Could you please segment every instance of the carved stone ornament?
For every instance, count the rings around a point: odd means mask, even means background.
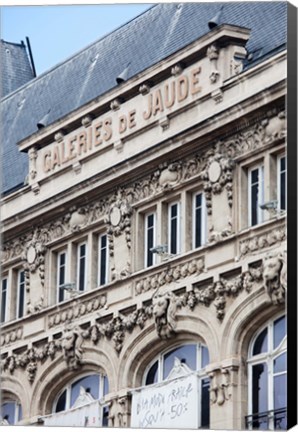
[[[116,111],[120,109],[121,105],[121,100],[118,98],[114,100],[110,103],[110,108],[111,110]]]
[[[90,126],[91,125],[93,120],[93,116],[91,115],[85,115],[87,116],[83,117],[82,122],[81,120],[82,125],[86,128]]]
[[[82,346],[83,342],[82,330],[77,327],[71,328],[73,327],[67,327],[63,333],[62,342],[63,357],[67,364],[68,369],[75,370],[79,368],[81,361],[83,350]]]
[[[285,300],[287,288],[287,262],[285,254],[279,253],[270,253],[263,261],[263,276],[264,286],[273,304],[283,304]]]
[[[171,74],[176,77],[178,76],[182,73],[183,69],[182,65],[178,63],[179,64],[177,64],[171,68]]]
[[[208,160],[205,168],[201,174],[201,177],[204,181],[204,188],[206,201],[207,211],[209,215],[212,214],[212,194],[220,194],[224,187],[227,191],[227,194],[229,206],[231,207],[233,202],[233,175],[234,161],[220,153],[220,142],[213,149],[208,151],[207,154]]]
[[[109,416],[108,418],[109,422],[109,427],[128,427],[128,421],[130,414],[130,404],[129,397],[127,396],[121,396],[123,397],[116,398],[111,401],[109,408]]]
[[[209,77],[211,83],[213,84],[217,82],[219,78],[220,74],[218,70],[217,69],[217,62],[219,55],[219,51],[218,47],[214,44],[213,44],[207,48],[207,57],[209,58],[211,65],[211,71]]]
[[[227,401],[231,399],[232,395],[232,387],[236,387],[236,381],[234,376],[238,369],[238,367],[234,366],[229,366],[231,367],[217,368],[208,373],[210,380],[210,390],[209,388],[210,396],[210,401],[211,405],[217,404],[217,405],[221,406]]]
[[[31,180],[34,180],[37,174],[36,163],[37,155],[37,151],[35,147],[31,147],[28,152],[29,160],[29,175]]]
[[[143,95],[145,95],[149,93],[150,91],[150,86],[147,84],[142,84],[139,88],[139,92]]]
[[[123,189],[119,188],[116,194],[111,198],[109,211],[106,220],[109,226],[108,230],[109,248],[110,252],[110,256],[114,256],[114,251],[113,236],[117,237],[124,233],[125,233],[126,242],[129,249],[131,248],[131,221],[132,209],[129,201]]]
[[[176,313],[178,306],[182,306],[178,299],[179,298],[170,292],[163,293],[157,292],[152,296],[152,311],[155,322],[155,326],[159,337],[165,339],[169,338],[175,333],[176,323],[175,321],[176,317]]]

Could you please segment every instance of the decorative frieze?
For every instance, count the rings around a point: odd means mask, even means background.
[[[75,318],[77,318],[93,312],[105,307],[107,300],[106,294],[102,294],[97,296],[93,299],[89,300],[80,300],[79,303],[76,299],[69,305],[64,308],[61,307],[59,311],[56,312],[48,317],[48,324],[49,328],[54,327],[63,323],[71,322]]]
[[[239,242],[239,246],[240,258],[247,256],[255,252],[258,252],[277,244],[281,243],[282,241],[286,240],[286,228],[284,224],[283,226],[277,227],[258,235],[255,235],[251,238],[245,239]]]
[[[7,332],[6,332],[2,330],[1,333],[1,346],[4,346],[19,340],[22,339],[23,333],[23,327],[19,327]]]
[[[136,283],[135,290],[136,296],[144,292],[159,288],[174,281],[178,281],[187,277],[195,274],[200,275],[204,270],[204,258],[202,257],[183,264],[175,265],[168,267],[161,271],[148,277],[141,280]]]

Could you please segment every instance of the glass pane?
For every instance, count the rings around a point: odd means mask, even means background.
[[[259,179],[259,170],[257,169],[255,169],[251,171],[251,183],[253,184],[258,183]]]
[[[198,247],[202,245],[201,234],[202,214],[202,210],[201,208],[197,208],[195,212],[195,247]]]
[[[66,390],[64,390],[64,391],[59,398],[57,403],[55,412],[57,412],[64,411],[66,408]]]
[[[81,257],[79,264],[79,289],[80,291],[84,291],[85,287],[85,258],[83,257]]]
[[[19,288],[19,296],[18,313],[18,318],[22,317],[24,314],[24,310],[25,294],[25,290],[24,283],[20,283]]]
[[[6,290],[2,290],[1,301],[1,323],[3,323],[5,321],[6,317]],[[6,283],[6,280],[5,281]]]
[[[252,185],[251,194],[251,223],[252,225],[256,225],[258,222],[258,203],[259,197],[258,199],[259,192],[259,188],[258,184],[253,186]]]
[[[274,360],[274,373],[276,373],[283,372],[287,370],[287,354],[285,353],[281,355]]]
[[[209,390],[210,384],[209,379],[203,379],[202,382],[202,392],[201,413],[201,427],[208,428],[209,426],[210,407],[209,400]]]
[[[196,207],[200,207],[202,204],[202,194],[197,194],[199,195],[196,195],[195,199],[195,203]]]
[[[106,235],[102,235],[101,238],[101,248],[105,248],[107,244],[107,237]]]
[[[81,385],[86,391],[86,392],[90,393],[94,399],[98,399],[99,397],[99,376],[97,375],[91,375],[80,379],[73,384],[72,383],[71,392],[71,397],[70,408],[74,404],[79,395]]]
[[[202,368],[206,367],[209,363],[209,352],[207,347],[203,346],[202,347],[202,352],[201,350],[202,354]]]
[[[105,395],[109,393],[109,384],[107,376],[104,376],[103,379],[104,384],[103,384],[104,386],[103,391],[103,395]]]
[[[23,418],[22,411],[22,406],[20,405],[18,405],[18,417],[17,421],[23,420],[21,419]]]
[[[280,169],[281,171],[285,171],[286,169],[286,158],[284,157],[283,156],[280,160]]]
[[[177,253],[177,218],[171,220],[171,231],[170,248],[170,253],[175,254]]]
[[[147,375],[145,385],[148,385],[159,382],[158,381],[158,361],[156,361],[151,367]]]
[[[266,353],[268,350],[268,343],[267,328],[263,330],[257,338],[254,344],[253,351],[253,355],[257,355],[262,353]]]
[[[85,256],[86,250],[86,245],[84,244],[80,246],[80,254],[81,258],[83,256]]]
[[[60,254],[60,266],[63,266],[65,263],[65,253],[61,253],[63,254]]]
[[[278,347],[285,336],[286,334],[286,320],[285,315],[274,322],[274,349]]]
[[[100,285],[104,285],[106,282],[106,262],[107,256],[106,258],[107,252],[107,248],[106,250],[105,248],[101,250],[100,263]]]
[[[274,409],[277,410],[275,409],[285,408],[287,405],[287,379],[286,381],[287,374],[283,374],[274,377]]]
[[[166,379],[172,369],[174,365],[175,357],[179,359],[182,363],[186,364],[189,368],[195,371],[196,369],[196,353],[197,349],[196,345],[185,345],[175,349],[168,353],[164,355],[163,378]]]
[[[107,427],[109,426],[108,424],[109,412],[109,408],[110,407],[106,406],[104,407],[103,408],[103,416],[102,425],[103,427]]]
[[[1,411],[1,415],[3,419],[7,421],[10,425],[14,425],[15,423],[15,411],[16,403],[14,402],[9,402],[2,404]]]
[[[178,208],[177,204],[175,204],[171,206],[171,216],[172,218],[177,217],[177,206]]]
[[[267,392],[268,384],[268,377],[267,366],[264,362],[257,365],[254,365],[252,369],[253,375],[252,391],[253,389],[252,399],[253,413],[259,413],[264,412],[268,410],[268,390]]]
[[[150,215],[149,215],[147,219],[148,219],[148,228],[153,227],[154,223],[154,215],[152,214]]]

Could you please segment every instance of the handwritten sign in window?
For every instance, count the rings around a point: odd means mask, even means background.
[[[161,384],[143,388],[134,392],[132,399],[132,408],[131,427],[140,428],[181,428],[185,429],[198,428],[199,416],[199,391],[198,379],[196,375],[189,375],[189,376],[181,378]]]

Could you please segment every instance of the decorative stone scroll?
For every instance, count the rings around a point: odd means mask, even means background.
[[[23,333],[23,327],[19,327],[7,332],[6,332],[2,330],[1,333],[1,346],[4,346],[14,342],[18,340],[22,339]]]
[[[35,147],[31,147],[28,152],[29,160],[29,175],[31,180],[34,180],[37,174],[36,163],[37,155],[37,151]]]

